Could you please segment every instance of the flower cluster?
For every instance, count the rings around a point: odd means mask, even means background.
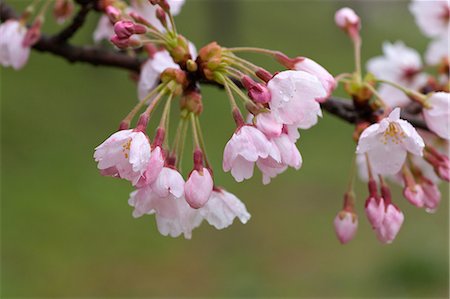
[[[348,33],[355,45],[356,71],[352,74],[342,74],[337,77],[353,100],[354,104],[362,113],[356,123],[354,137],[357,142],[356,161],[361,177],[368,182],[369,195],[365,203],[365,210],[367,218],[381,243],[391,243],[395,238],[404,220],[403,212],[392,201],[390,189],[385,179],[387,178],[403,187],[403,195],[408,202],[431,213],[436,211],[441,200],[441,195],[437,185],[440,180],[450,181],[450,167],[448,142],[450,138],[449,50],[447,44],[442,42],[449,34],[449,13],[450,9],[448,1],[424,1],[416,0],[411,3],[410,8],[419,26],[426,35],[438,39],[432,42],[425,54],[427,67],[435,71],[427,73],[418,52],[400,42],[392,44],[386,42],[383,46],[384,55],[370,59],[367,64],[368,73],[364,78],[361,73],[359,29],[361,25],[359,18],[351,9],[345,8],[336,13],[336,24]],[[355,201],[352,183],[344,198],[344,208],[336,217],[334,224],[338,239],[343,243],[349,242],[355,235],[358,224],[354,205]],[[408,113],[419,113],[418,123],[423,128],[427,127],[431,132],[417,128],[407,121],[401,118],[401,109]],[[378,194],[377,186],[381,187]]]
[[[158,228],[162,235],[191,237],[192,230],[204,220],[219,229],[229,226],[237,216],[244,224],[250,217],[243,203],[233,195],[216,186],[212,167],[208,160],[200,122],[203,106],[199,83],[206,80],[223,87],[228,97],[235,126],[234,133],[224,147],[223,170],[229,172],[239,182],[252,177],[255,166],[263,173],[263,183],[268,184],[270,180],[290,167],[298,169],[302,166],[302,158],[296,144],[300,136],[298,129],[308,129],[315,125],[322,114],[320,104],[328,98],[336,85],[334,77],[315,61],[305,57],[290,58],[281,52],[257,48],[225,48],[213,42],[203,47],[197,52],[194,45],[176,31],[173,15],[179,7],[174,12],[170,1],[150,1],[153,5],[147,2],[148,9],[138,10],[136,1],[130,6],[122,6],[123,2],[112,1],[105,8],[106,25],[96,30],[96,39],[108,32],[110,41],[117,47],[121,49],[143,47],[149,57],[142,67],[138,85],[139,102],[121,123],[118,131],[96,148],[94,157],[102,174],[127,180],[137,189],[130,196],[129,204],[134,207],[133,217],[139,217],[146,214],[155,214]],[[275,74],[240,57],[239,52],[254,52],[268,55],[284,68]],[[181,170],[185,139],[189,126],[193,139],[193,167],[184,179]],[[177,131],[172,142],[168,140],[169,116],[172,102],[178,98],[181,108]],[[147,125],[157,104],[165,101],[165,107],[152,143],[146,132]],[[140,115],[135,128],[129,128],[132,120],[145,105],[145,111]]]

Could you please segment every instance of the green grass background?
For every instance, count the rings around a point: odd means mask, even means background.
[[[127,72],[118,69],[69,63],[51,55],[33,52],[27,65],[22,71],[1,68],[1,143],[2,149],[1,228],[2,254],[1,296],[5,298],[50,297],[292,297],[318,298],[448,297],[448,265],[449,221],[448,184],[442,184],[443,198],[439,211],[433,216],[411,206],[402,198],[399,187],[394,187],[394,199],[405,213],[405,223],[393,245],[379,245],[362,212],[367,189],[361,181],[356,184],[360,223],[357,237],[348,246],[340,246],[334,234],[332,223],[341,203],[355,146],[351,138],[352,127],[327,113],[315,128],[303,132],[299,145],[304,161],[301,171],[290,170],[263,187],[259,173],[250,181],[238,184],[220,169],[223,147],[234,130],[225,93],[211,87],[202,89],[205,109],[202,119],[208,149],[218,183],[237,195],[245,202],[252,216],[248,225],[237,223],[220,232],[205,224],[194,231],[192,240],[176,239],[160,236],[151,215],[133,220],[127,198],[132,189],[128,183],[100,176],[92,159],[93,149],[115,130],[119,122],[136,101],[136,89]],[[333,17],[335,10],[345,5],[355,8],[363,20],[363,60],[380,54],[382,40],[401,40],[423,52],[428,42],[420,33],[404,1],[246,1],[188,0],[177,20],[179,30],[199,47],[215,39],[227,46],[258,46],[278,49],[290,55],[308,56],[320,62],[334,74],[353,70],[352,47],[346,36],[334,26]],[[86,26],[74,37],[74,44],[91,43],[91,34],[98,16],[92,12]],[[276,66],[260,56],[245,56],[272,69]],[[58,29],[49,17],[45,31],[52,33]],[[23,8],[27,2],[8,0],[15,8]]]

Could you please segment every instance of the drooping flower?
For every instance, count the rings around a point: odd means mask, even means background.
[[[225,172],[231,171],[232,176],[239,182],[252,177],[255,163],[259,158],[268,158],[272,145],[262,132],[252,126],[245,125],[236,130],[236,131],[226,145],[224,150],[223,167]]]
[[[27,28],[19,21],[10,19],[0,25],[0,64],[5,67],[11,67],[17,70],[21,69],[25,65],[28,60],[30,52],[30,47],[24,45],[24,41],[27,34]]]
[[[273,114],[277,121],[284,124],[297,126],[298,128],[307,129],[316,124],[319,116],[323,116],[317,99],[325,98],[327,93],[318,78],[315,76],[303,71],[295,71],[289,70],[278,73],[267,84],[272,96],[269,106]]]
[[[164,166],[165,161],[163,153],[163,151],[160,146],[157,146],[152,150],[151,155],[147,167],[143,174],[136,185],[136,187],[140,188],[147,185],[152,184],[158,177]]]
[[[270,140],[273,145],[272,154],[266,158],[262,158],[258,159],[257,164],[263,175],[263,184],[268,184],[272,178],[285,171],[288,167],[292,167],[298,170],[302,164],[302,159],[301,155],[296,146],[295,143],[290,140],[288,135],[283,133],[278,137],[273,138]]]
[[[178,197],[169,192],[167,196],[160,196],[153,190],[152,186],[149,185],[130,193],[129,205],[134,207],[133,217],[137,218],[142,216],[145,214],[154,214],[159,232],[165,236],[177,237],[183,234],[186,239],[190,239],[192,236],[192,230],[199,226],[202,222],[202,218],[198,210],[192,209],[187,203],[183,196]]]
[[[256,128],[265,134],[268,138],[277,137],[281,135],[283,127],[283,124],[280,124],[276,119],[272,113],[268,112],[262,112],[264,113],[260,113],[255,116],[254,121]]]
[[[198,209],[204,206],[207,202],[210,197],[213,190],[213,180],[210,172],[207,168],[203,168],[201,171],[193,170],[189,176],[184,188],[185,192],[185,197],[188,204],[194,209]]]
[[[336,216],[334,222],[334,226],[336,234],[341,244],[345,244],[352,240],[356,233],[358,225],[358,219],[357,215],[351,212],[345,210],[341,210]]]
[[[431,1],[425,0],[413,0],[409,7],[411,12],[414,16],[417,24],[424,34],[429,37],[435,37],[444,36],[449,34],[450,18],[450,4],[448,0],[435,0]]]
[[[151,90],[155,88],[159,81],[161,73],[168,68],[174,68],[179,69],[179,66],[175,63],[167,50],[163,50],[157,52],[149,59],[142,65],[138,86],[138,96],[140,100],[144,99]]]
[[[151,157],[151,149],[149,141],[147,137],[143,132],[129,129],[131,130],[121,130],[113,134],[95,149],[94,157],[96,162],[98,162],[98,167],[101,171],[103,175],[122,178],[130,181],[133,185],[137,184],[139,180],[147,169],[148,164]]]
[[[429,128],[440,137],[447,140],[450,140],[450,94],[447,92],[434,92],[428,97],[426,101],[430,108],[424,107],[423,110],[423,115],[426,123]]]
[[[324,102],[332,93],[336,86],[336,81],[332,75],[322,66],[313,60],[306,57],[299,57],[298,62],[294,65],[294,69],[298,71],[304,71],[313,75],[317,77],[321,83],[327,94],[324,98],[318,98],[317,100],[320,102]]]
[[[400,119],[400,109],[396,107],[387,118],[385,118],[379,123],[374,124],[365,129],[360,136],[356,152],[359,154],[367,153],[374,173],[377,174],[394,174],[399,172],[405,160],[408,151],[414,155],[422,156],[423,152],[424,144],[423,140],[412,125],[407,121]]]
[[[428,65],[433,65],[431,66],[437,65],[441,63],[446,60],[448,61],[449,59],[449,40],[448,36],[444,36],[439,38],[438,38],[431,41],[427,48],[426,52],[425,53],[425,60]]]
[[[217,229],[222,229],[227,227],[231,225],[236,217],[244,224],[248,221],[251,217],[246,208],[244,204],[234,195],[228,192],[223,189],[216,189],[212,191],[212,192],[210,197],[208,201],[199,211],[202,216],[209,224],[213,226]]]

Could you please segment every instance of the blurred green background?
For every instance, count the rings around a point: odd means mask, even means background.
[[[194,231],[192,240],[165,238],[157,232],[153,215],[133,220],[127,198],[132,189],[128,183],[100,176],[92,157],[94,148],[112,133],[136,101],[136,88],[126,71],[83,64],[72,64],[52,55],[33,52],[24,70],[1,69],[2,189],[1,229],[2,252],[1,269],[2,297],[268,297],[343,298],[360,297],[448,297],[449,229],[448,184],[442,184],[443,198],[439,211],[433,216],[411,206],[401,197],[399,187],[394,187],[394,199],[406,215],[405,223],[393,245],[379,245],[362,212],[367,189],[361,181],[357,183],[360,224],[357,236],[349,245],[341,246],[335,238],[332,222],[341,205],[355,144],[351,140],[352,127],[327,113],[314,129],[303,132],[299,145],[304,161],[301,171],[290,170],[263,187],[259,173],[250,181],[238,184],[220,169],[223,147],[234,130],[225,93],[211,87],[203,89],[205,110],[202,117],[210,158],[215,169],[216,181],[243,200],[253,217],[246,226],[237,221],[228,229],[217,231],[206,223]],[[420,33],[407,9],[408,1],[216,1],[189,0],[176,20],[180,30],[199,47],[215,39],[226,46],[258,46],[277,49],[292,55],[308,56],[320,62],[334,74],[351,71],[353,66],[352,47],[345,35],[334,26],[333,18],[335,10],[343,6],[353,7],[363,19],[364,59],[380,54],[382,40],[401,40],[423,52],[428,42]],[[73,39],[78,44],[90,43],[98,15],[91,13],[87,25]],[[49,17],[44,31],[51,33],[59,29]],[[245,56],[274,69],[266,57]],[[28,1],[9,1],[16,8],[23,8]]]

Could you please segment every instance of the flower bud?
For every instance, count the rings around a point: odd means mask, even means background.
[[[257,83],[247,75],[244,75],[241,80],[241,81],[244,86],[248,91],[248,95],[254,102],[263,104],[268,103],[270,102],[271,96],[270,92],[266,85],[265,84]]]
[[[40,38],[41,34],[41,29],[43,21],[42,18],[38,17],[32,25],[27,31],[22,43],[23,47],[30,47],[37,43]]]
[[[436,212],[441,200],[441,194],[436,184],[429,180],[425,180],[421,185],[424,192],[424,205],[425,209],[428,213],[432,213]]]
[[[202,207],[205,205],[209,198],[213,189],[213,181],[210,172],[206,167],[201,170],[193,170],[185,184],[184,188],[186,201],[192,208],[197,209]]]
[[[365,209],[366,215],[373,229],[376,229],[382,225],[384,217],[385,212],[385,208],[384,201],[382,198],[376,198],[371,196],[366,200],[365,205]]]
[[[57,22],[61,24],[71,16],[74,10],[74,5],[72,0],[56,0],[54,6],[53,10],[53,14]]]
[[[120,20],[121,14],[120,10],[113,6],[110,5],[106,7],[105,11],[111,22],[114,23],[118,22]]]
[[[358,225],[358,219],[356,214],[350,211],[342,210],[337,215],[334,221],[334,226],[337,237],[341,244],[345,244],[352,240],[356,233]]]
[[[424,206],[424,192],[421,186],[416,184],[417,185],[411,186],[405,186],[403,193],[404,197],[412,204],[415,206],[420,208]]]
[[[335,14],[335,21],[336,25],[347,33],[352,39],[359,38],[359,32],[361,25],[359,16],[351,9],[346,7],[338,10]]]
[[[396,206],[392,204],[387,204],[385,201],[386,210],[382,225],[377,228],[376,231],[377,236],[380,242],[387,244],[392,243],[399,231],[401,227],[404,220],[404,216],[402,212]]]

